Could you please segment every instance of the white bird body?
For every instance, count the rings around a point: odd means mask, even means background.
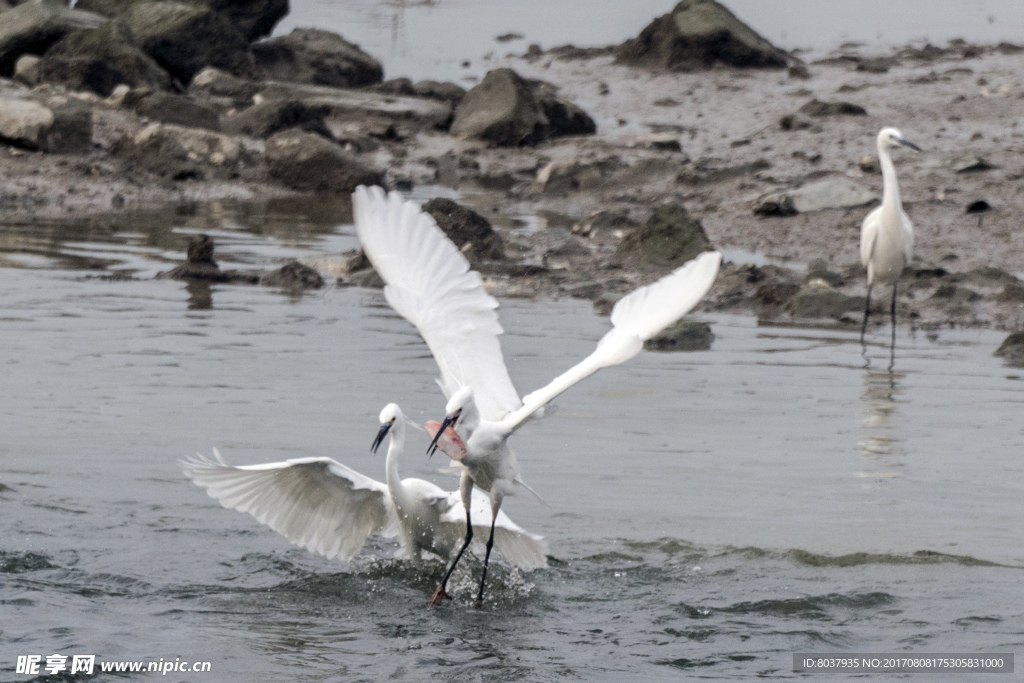
[[[504,497],[524,485],[515,454],[506,441],[522,424],[558,395],[601,368],[623,363],[638,354],[646,341],[690,311],[713,284],[722,258],[718,252],[705,252],[652,285],[640,288],[617,303],[610,318],[614,326],[600,341],[592,354],[544,387],[520,399],[509,376],[497,337],[503,332],[496,314],[498,302],[485,292],[480,275],[471,269],[464,255],[414,202],[405,202],[397,192],[386,195],[380,187],[358,187],[353,196],[355,222],[365,253],[386,284],[384,295],[391,306],[416,327],[428,345],[441,371],[440,385],[449,401],[439,435],[451,424],[465,443],[465,453],[455,458],[461,465],[460,490],[466,502],[475,486],[489,493],[492,520],[496,520]],[[460,550],[432,602],[447,596],[443,589],[461,554]],[[481,604],[484,584],[482,579],[477,604]],[[470,523],[464,548],[472,538]]]
[[[466,513],[460,493],[446,491],[430,482],[416,478],[400,478],[398,465],[405,442],[405,418],[396,404],[389,404],[380,416],[391,434],[386,463],[386,484],[364,476],[330,458],[303,458],[259,465],[229,466],[215,449],[215,460],[200,457],[181,462],[186,475],[226,507],[249,513],[259,521],[285,536],[289,541],[325,557],[349,560],[359,553],[370,533],[380,533],[387,537],[398,536],[401,548],[398,556],[419,561],[425,551],[449,560],[461,545],[466,532]],[[502,512],[497,521],[495,547],[509,562],[524,569],[546,566],[547,545],[541,537],[527,533]],[[486,520],[491,506],[486,496],[478,492],[471,498],[472,512],[479,519]],[[490,526],[481,524],[477,530],[484,534]]]
[[[893,284],[892,310],[894,331],[895,318],[896,283],[913,254],[914,234],[912,222],[903,210],[895,168],[890,153],[891,149],[904,146],[920,151],[918,147],[904,138],[898,129],[885,127],[879,132],[876,142],[883,179],[883,196],[881,205],[873,210],[865,217],[861,227],[861,261],[867,272],[868,290],[861,336],[862,342],[869,314],[871,287],[876,284]]]

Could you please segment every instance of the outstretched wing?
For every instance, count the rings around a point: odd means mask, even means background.
[[[414,325],[428,345],[440,369],[443,388],[448,397],[464,386],[471,386],[483,419],[496,421],[522,405],[505,366],[498,337],[503,332],[496,313],[498,302],[484,291],[480,274],[471,270],[468,261],[437,225],[433,218],[412,201],[405,201],[397,191],[386,195],[381,188],[359,186],[353,196],[355,224],[365,253],[386,284],[385,295],[392,308]]]
[[[495,522],[495,549],[512,564],[520,568],[531,569],[547,566],[548,545],[541,536],[529,533],[517,525],[500,509]],[[492,516],[490,501],[487,495],[474,487],[472,495],[472,518],[475,539],[485,543],[489,535]],[[443,523],[455,526],[456,539],[465,535],[465,511],[459,492],[451,492],[442,504],[446,509],[441,517]]]
[[[524,397],[523,406],[502,421],[507,431],[514,431],[529,416],[570,387],[602,368],[623,363],[639,353],[644,342],[675,322],[692,309],[708,291],[716,278],[721,261],[720,252],[704,252],[654,283],[637,289],[617,302],[611,314],[611,321],[614,326],[600,341],[592,354],[542,388]]]
[[[281,534],[292,543],[331,559],[338,557],[348,560],[358,554],[370,533],[381,532],[388,536],[397,534],[398,522],[386,485],[362,475],[330,458],[304,458],[260,465],[232,466],[226,464],[215,448],[216,461],[200,456],[180,462],[185,475],[225,507],[251,514],[256,520]]]

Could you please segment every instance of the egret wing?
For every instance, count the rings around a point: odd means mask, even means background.
[[[867,268],[873,254],[878,236],[881,220],[881,207],[878,207],[867,215],[862,223],[861,230],[861,256],[862,266]]]
[[[485,292],[479,273],[472,271],[466,258],[440,229],[433,218],[412,201],[405,201],[397,191],[386,195],[381,188],[359,186],[353,196],[355,224],[365,253],[386,284],[385,295],[392,308],[414,325],[428,345],[441,371],[442,388],[448,397],[464,386],[471,386],[482,417],[495,422],[522,405],[505,366],[498,337],[503,331],[498,321],[496,300]]]
[[[516,524],[500,509],[495,520],[495,541],[494,548],[513,565],[526,569],[540,568],[547,565],[548,545],[542,537],[526,531]],[[491,506],[488,496],[475,487],[472,492],[471,511],[475,539],[485,541],[489,536],[492,517]],[[443,523],[453,525],[459,536],[463,536],[465,532],[465,510],[459,492],[452,492],[442,504],[446,508],[441,518]]]
[[[329,458],[304,458],[258,465],[234,466],[226,464],[215,449],[216,461],[200,456],[180,462],[185,475],[225,507],[251,514],[256,520],[281,534],[294,544],[331,559],[339,557],[348,561],[359,552],[370,534],[376,532],[394,536],[398,529],[398,520],[385,484],[369,478]]]
[[[704,252],[654,283],[637,289],[617,302],[611,314],[611,321],[614,326],[600,341],[592,354],[545,386],[523,398],[523,407],[510,414],[502,423],[512,432],[527,418],[561,393],[601,368],[621,364],[638,354],[646,341],[675,322],[692,309],[708,291],[716,278],[721,261],[720,252]]]

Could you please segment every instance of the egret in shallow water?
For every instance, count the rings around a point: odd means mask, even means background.
[[[861,337],[863,343],[869,315],[871,294],[874,284],[893,284],[891,311],[893,341],[895,345],[896,305],[898,280],[905,266],[911,260],[913,249],[913,226],[907,214],[903,211],[895,169],[889,150],[904,146],[920,152],[920,148],[903,137],[900,131],[894,128],[883,128],[877,136],[877,146],[883,181],[883,196],[881,205],[869,213],[863,221],[861,229],[861,261],[867,272],[868,286]]]
[[[406,420],[398,405],[390,403],[380,413],[380,428],[371,448],[375,453],[386,437],[391,435],[386,461],[386,484],[363,475],[328,457],[312,457],[257,465],[231,466],[214,450],[215,460],[199,457],[181,462],[185,474],[225,507],[248,513],[295,544],[329,559],[339,557],[347,561],[359,553],[371,533],[400,538],[400,557],[419,561],[424,551],[449,561],[465,538],[467,514],[463,497],[419,478],[399,478],[399,460],[404,449]],[[496,549],[512,564],[526,569],[546,566],[547,546],[541,537],[526,532],[502,512],[496,519]],[[469,502],[477,519],[485,519],[491,508],[487,497],[478,491]],[[446,445],[458,446],[458,437],[449,433]],[[477,530],[486,533],[486,525]]]
[[[484,291],[480,274],[471,270],[465,257],[419,206],[395,193],[388,195],[378,187],[359,187],[353,197],[355,223],[366,255],[386,284],[384,292],[389,304],[419,330],[441,370],[440,386],[448,398],[445,417],[430,447],[437,445],[450,428],[455,428],[465,447],[447,453],[460,464],[460,490],[467,516],[466,537],[430,602],[435,605],[448,598],[447,583],[475,532],[470,516],[480,514],[469,503],[475,487],[489,493],[490,524],[482,577],[474,606],[481,607],[490,552],[493,546],[503,498],[523,485],[516,456],[506,443],[511,434],[555,397],[599,369],[623,363],[639,353],[645,342],[689,312],[711,287],[722,259],[718,252],[705,252],[655,283],[632,292],[616,304],[610,317],[614,327],[602,338],[592,354],[542,388],[520,399],[506,368],[499,343],[498,302]]]

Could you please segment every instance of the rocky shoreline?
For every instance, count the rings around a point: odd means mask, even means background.
[[[703,309],[751,312],[766,320],[859,325],[865,286],[857,251],[860,221],[880,196],[881,184],[872,143],[879,128],[894,124],[926,151],[896,159],[906,209],[916,224],[918,256],[904,275],[899,303],[900,319],[925,330],[964,325],[1024,330],[1024,235],[1017,218],[1024,207],[1024,129],[1019,130],[1024,50],[1012,45],[914,45],[881,56],[847,44],[814,63],[777,49],[711,1],[685,0],[634,39],[607,49],[563,47],[492,59],[489,74],[467,91],[455,83],[385,79],[380,63],[340,36],[316,29],[298,29],[285,36],[266,38],[288,8],[282,0],[230,4],[213,0],[81,0],[72,10],[53,0],[30,0],[6,10],[8,28],[0,30],[0,86],[0,207],[17,219],[119,212],[185,201],[251,199],[317,193],[345,196],[359,183],[378,183],[401,190],[436,185],[459,190],[459,202],[435,206],[436,215],[499,296],[577,296],[607,310],[617,297],[710,247],[724,248],[727,262]],[[330,265],[307,263],[347,284],[374,285],[375,277],[357,253]],[[682,30],[696,11],[727,41]],[[291,283],[315,283],[316,278],[293,267]]]

